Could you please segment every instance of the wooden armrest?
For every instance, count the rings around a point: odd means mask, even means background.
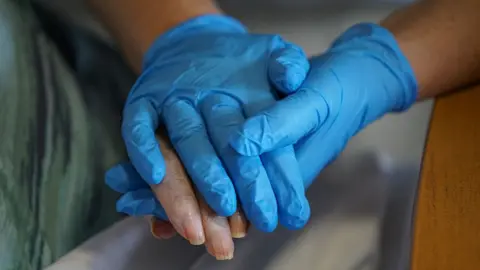
[[[480,85],[448,96],[439,98],[435,104],[423,160],[416,210],[412,257],[412,270],[471,270],[480,269]]]

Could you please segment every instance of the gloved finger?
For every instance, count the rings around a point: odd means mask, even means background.
[[[268,72],[270,80],[277,90],[284,94],[290,94],[296,91],[304,81],[308,73],[310,66],[308,59],[303,50],[299,47],[291,43],[280,40],[278,48],[273,51],[270,57],[268,67]]]
[[[233,132],[230,141],[231,145],[238,153],[248,156],[254,156],[293,144],[320,126],[327,117],[329,112],[328,108],[324,100],[319,95],[308,89],[302,89],[284,99],[277,102],[274,106],[251,118],[246,121],[240,130]]]
[[[170,222],[166,221],[160,220],[152,216],[149,219],[150,230],[152,234],[155,238],[162,239],[169,239],[175,236],[176,235],[176,231]]]
[[[107,171],[105,175],[105,181],[108,186],[115,191],[120,193],[124,193],[141,189],[148,189],[149,186],[141,177],[130,162],[123,162],[114,166]]]
[[[211,208],[218,214],[222,216],[229,216],[233,214],[237,208],[236,195],[233,185],[214,149],[209,140],[209,137],[205,128],[201,117],[192,105],[186,101],[180,100],[176,100],[164,106],[164,119],[171,140],[187,171],[195,185]]]
[[[272,185],[277,201],[279,212],[279,220],[282,225],[289,229],[298,229],[303,228],[309,219],[310,215],[310,206],[305,193],[305,189],[301,172],[294,151],[293,146],[288,146],[283,148],[277,149],[270,152],[264,153],[261,157]]]
[[[167,138],[164,136],[157,135],[157,139],[164,154],[166,165],[166,174],[162,182],[157,185],[150,185],[161,204],[164,208],[169,220],[178,233],[186,239],[193,245],[202,245],[205,241],[204,229],[202,225],[202,220],[196,196],[192,187],[189,179],[179,159]]]
[[[138,172],[147,183],[152,184],[157,184],[161,182],[165,174],[165,163],[157,143],[154,132],[158,126],[158,112],[148,100],[144,99],[140,99],[132,103],[125,106],[123,114],[122,131],[123,138],[125,142],[127,151],[131,161]]]
[[[295,146],[295,151],[303,176],[305,188],[309,187],[321,171],[337,157],[341,153],[348,143],[348,136],[341,136],[346,139],[338,140],[339,134],[345,134],[345,130],[343,126],[339,125],[329,127],[327,126],[319,128],[316,132],[301,140]],[[315,148],[315,152],[311,150]]]
[[[230,227],[231,236],[238,239],[243,238],[247,235],[247,232],[249,227],[249,223],[245,216],[245,215],[242,209],[238,209],[233,215],[228,218],[229,223]]]
[[[243,123],[244,119],[239,103],[234,99],[226,95],[220,94],[211,94],[203,99],[200,105],[201,110],[208,127],[213,143],[227,168],[234,183],[247,217],[258,229],[265,231],[274,231],[280,214],[281,223],[289,229],[297,229],[303,227],[310,217],[310,209],[305,194],[301,173],[298,166],[292,146],[276,150],[263,156],[261,160],[254,156],[243,156],[233,151],[228,142],[229,135],[235,131]],[[273,207],[278,205],[278,209]],[[259,171],[252,174],[255,170]]]
[[[154,193],[149,189],[140,189],[142,190],[131,191],[126,193],[120,197],[116,204],[116,208],[117,212],[124,213],[131,216],[141,216],[152,215],[163,220],[168,220],[167,216],[163,208],[155,197]]]
[[[278,222],[277,207],[276,199],[271,186],[270,181],[259,157],[249,157],[240,155],[231,148],[228,141],[228,137],[230,133],[238,128],[244,121],[243,113],[240,105],[238,101],[227,95],[221,94],[211,94],[203,99],[200,104],[200,108],[205,119],[212,142],[223,162],[227,168],[230,176],[234,183],[239,198],[246,215],[251,222],[259,229],[263,231],[270,232],[276,228]]]
[[[220,216],[215,213],[211,209],[205,202],[199,194],[198,202],[199,200],[201,214],[205,231],[206,241],[205,243],[208,253],[213,256],[218,260],[229,260],[233,258],[234,249],[234,245],[227,217]]]

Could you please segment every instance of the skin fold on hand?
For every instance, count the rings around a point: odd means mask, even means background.
[[[214,212],[196,192],[183,166],[164,131],[160,130],[156,137],[159,143],[162,153],[165,158],[167,171],[164,179],[161,184],[150,186],[163,207],[169,219],[169,222],[152,218],[150,222],[152,234],[158,238],[165,239],[172,238],[177,233],[194,245],[198,245],[205,244],[208,253],[220,260],[230,259],[233,257],[234,245],[232,238],[244,238],[247,232],[248,222],[240,208],[232,217],[224,217],[216,215]]]

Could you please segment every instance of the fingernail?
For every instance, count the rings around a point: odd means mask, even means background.
[[[238,239],[243,238],[246,236],[247,232],[247,222],[248,222],[245,217],[241,214],[237,212],[232,216],[229,219],[229,223],[232,237]]]
[[[226,251],[229,250],[225,247],[223,247],[219,248],[218,245],[207,245],[207,252],[218,260],[222,261],[225,260],[229,260],[233,259],[234,251],[232,248],[230,251]]]
[[[219,260],[232,260],[233,258],[233,253],[230,254],[222,256],[217,256],[216,259]]]
[[[150,226],[151,232],[154,237],[158,239],[165,240],[169,239],[175,236],[176,232],[174,228],[169,223],[162,221],[157,220],[156,218],[152,217],[150,221]]]
[[[212,239],[212,245],[215,256],[217,260],[229,260],[233,258],[234,246],[234,245],[233,241],[231,237],[221,237],[219,234],[218,236],[214,236]]]
[[[200,245],[204,244],[205,240],[199,237],[195,237],[197,238],[189,238],[189,241],[191,245],[199,246]]]
[[[244,232],[239,231],[235,232],[232,232],[232,237],[236,239],[241,239],[246,237],[246,233]]]
[[[192,218],[185,221],[183,226],[185,238],[193,245],[201,245],[205,243],[205,237],[201,220]]]
[[[229,260],[233,259],[233,249],[229,250],[228,250],[224,245],[219,253],[217,250],[215,258],[218,260]]]

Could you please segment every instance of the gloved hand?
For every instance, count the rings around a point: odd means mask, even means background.
[[[353,26],[338,38],[323,55],[310,59],[311,69],[304,83],[297,92],[278,102],[274,106],[247,120],[241,129],[233,134],[230,141],[234,149],[239,153],[246,156],[255,156],[296,143],[295,151],[305,179],[312,179],[333,159],[343,150],[350,138],[366,126],[389,112],[398,112],[406,110],[415,102],[417,93],[417,84],[413,71],[394,38],[388,30],[374,24],[363,23]]]
[[[277,36],[249,34],[243,26],[233,19],[223,16],[209,15],[192,19],[163,34],[151,47],[145,58],[144,71],[130,92],[123,113],[122,132],[130,159],[138,172],[149,184],[160,184],[165,172],[165,164],[153,133],[161,123],[166,126],[171,140],[193,182],[215,212],[223,216],[231,216],[237,208],[236,197],[237,193],[247,217],[260,230],[271,231],[275,228],[279,217],[281,223],[290,228],[302,227],[308,219],[310,211],[304,192],[303,184],[292,146],[285,146],[260,156],[241,156],[231,148],[228,141],[229,135],[243,123],[245,118],[253,115],[273,105],[276,99],[269,83],[292,92],[301,84],[308,70],[308,62],[301,49],[284,41]]]

